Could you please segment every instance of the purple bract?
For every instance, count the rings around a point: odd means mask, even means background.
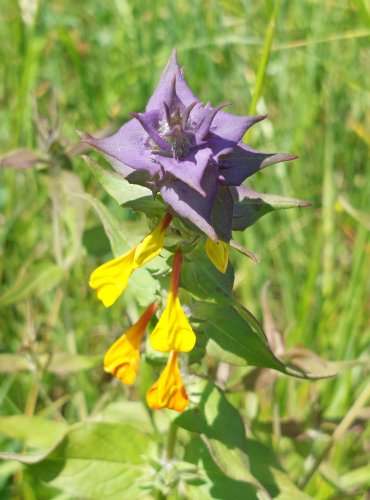
[[[82,140],[99,150],[112,165],[116,171],[132,183],[140,184],[150,188],[156,196],[159,192],[164,202],[174,214],[189,221],[214,241],[223,240],[250,254],[232,240],[231,231],[236,228],[233,223],[234,205],[241,200],[239,188],[243,181],[257,171],[271,164],[294,159],[296,155],[284,154],[268,154],[253,150],[243,143],[242,139],[246,131],[266,116],[238,116],[227,113],[221,109],[230,104],[226,103],[213,107],[208,103],[204,106],[192,93],[185,81],[174,50],[161,77],[159,84],[149,101],[144,113],[130,113],[132,119],[111,136],[103,139],[96,139],[85,133],[81,134]]]

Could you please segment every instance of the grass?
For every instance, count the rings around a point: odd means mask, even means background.
[[[263,259],[259,266],[232,254],[237,267],[236,292],[247,307],[261,317],[260,292],[265,281],[271,280],[271,304],[274,316],[288,346],[306,347],[329,361],[367,360],[367,364],[341,367],[336,379],[312,383],[280,379],[273,397],[261,396],[255,422],[270,421],[273,410],[278,421],[297,421],[305,428],[300,439],[272,436],[273,444],[287,470],[297,482],[304,481],[327,442],[327,432],[333,432],[346,416],[369,381],[368,365],[370,337],[369,312],[370,238],[368,220],[370,184],[369,165],[369,60],[370,10],[367,0],[346,1],[252,2],[248,0],[136,1],[87,2],[82,4],[66,0],[41,1],[33,23],[24,24],[18,3],[5,0],[0,21],[0,44],[3,56],[0,65],[0,134],[1,154],[25,145],[43,152],[47,138],[40,142],[36,124],[35,99],[44,114],[53,95],[57,104],[59,135],[53,150],[61,165],[64,150],[77,140],[76,129],[92,132],[108,125],[116,127],[127,119],[127,111],[142,110],[173,47],[177,47],[189,84],[200,99],[214,103],[231,100],[234,113],[269,113],[268,119],[254,127],[247,139],[257,150],[294,152],[301,156],[296,162],[273,166],[250,181],[255,190],[299,197],[313,202],[313,208],[278,212],[263,219],[241,237],[245,244]],[[106,253],[104,246],[89,253],[80,246],[70,247],[85,228],[85,237],[101,234],[96,215],[77,204],[69,214],[51,175],[35,170],[0,170],[0,295],[39,264],[46,267],[70,254],[73,265],[64,266],[64,276],[56,289],[48,291],[52,270],[25,296],[0,309],[0,350],[5,353],[28,353],[38,374],[37,357],[54,349],[100,355],[134,314],[135,304],[127,298],[125,318],[119,310],[102,311],[87,288],[87,278],[99,255]],[[99,370],[63,378],[43,374],[33,380],[27,373],[15,372],[4,375],[0,387],[1,414],[37,413],[42,409],[71,422],[91,412],[99,402],[106,383]],[[359,407],[355,419],[330,449],[304,488],[315,498],[346,498],[350,491],[359,499],[369,481],[358,480],[352,490],[343,490],[342,479],[365,465],[369,430],[364,409]],[[118,210],[93,179],[78,156],[70,167],[80,177],[86,190],[102,199],[131,231],[134,223],[131,215]],[[56,226],[55,214],[60,209],[65,214],[64,229]]]

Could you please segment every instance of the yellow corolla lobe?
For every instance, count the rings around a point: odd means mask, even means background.
[[[178,297],[174,295],[171,290],[168,295],[167,303],[157,324],[150,337],[150,344],[153,349],[162,352],[168,352],[173,350],[179,352],[188,352],[192,350],[196,341],[196,336],[182,308]]]
[[[153,409],[157,409],[168,408],[180,412],[184,411],[188,405],[189,401],[181,376],[178,364],[178,352],[171,351],[170,355],[166,366],[159,378],[151,388],[147,391],[147,404]]]
[[[206,253],[210,260],[213,264],[221,273],[225,273],[227,269],[228,263],[228,249],[227,244],[222,241],[216,243],[212,240],[209,237],[206,242]]]
[[[110,307],[118,298],[122,293],[126,287],[129,279],[134,269],[134,264],[135,248],[130,250],[130,251],[119,257],[109,261],[95,269],[91,274],[89,283],[90,287],[96,290],[97,296],[103,303],[105,307]]]

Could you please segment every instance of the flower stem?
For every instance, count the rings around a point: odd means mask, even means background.
[[[176,443],[178,427],[174,422],[171,422],[168,433],[167,443],[166,450],[166,455],[165,455],[167,460],[171,460],[174,456],[174,452]]]

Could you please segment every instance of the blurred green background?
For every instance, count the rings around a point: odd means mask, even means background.
[[[253,2],[249,0],[199,1],[122,0],[98,2],[3,0],[0,21],[0,157],[23,146],[31,149],[39,160],[32,169],[0,168],[0,353],[22,355],[37,373],[37,359],[53,351],[99,357],[135,314],[135,304],[131,297],[122,299],[122,308],[103,310],[87,287],[88,276],[94,266],[110,253],[98,217],[83,201],[66,201],[69,192],[88,191],[106,204],[130,231],[143,235],[146,225],[111,201],[76,154],[77,129],[92,133],[110,126],[112,131],[128,119],[127,111],[142,111],[174,46],[192,91],[204,102],[232,101],[231,113],[268,113],[268,118],[255,126],[246,139],[252,147],[270,152],[289,152],[301,155],[297,161],[270,167],[247,182],[256,190],[307,199],[314,204],[309,209],[281,211],[264,218],[241,236],[244,243],[262,259],[258,266],[234,253],[230,256],[236,267],[236,293],[250,310],[262,319],[260,295],[264,283],[270,279],[271,309],[289,347],[305,347],[332,361],[351,360],[335,379],[313,383],[281,379],[273,401],[268,393],[256,399],[249,393],[240,402],[247,419],[263,424],[277,410],[282,419],[297,419],[309,433],[303,440],[282,439],[274,444],[287,471],[297,482],[322,442],[325,428],[330,433],[345,416],[369,379],[369,358],[370,192],[369,157],[370,3],[366,0]],[[54,371],[35,378],[13,358],[3,357],[0,397],[1,414],[53,414],[56,407],[72,423],[110,400],[124,397],[120,386],[109,388],[100,366],[80,374],[78,363],[68,371],[64,357]],[[333,449],[307,489],[316,498],[349,498],[339,479],[344,475],[357,496],[369,486],[366,462],[369,443],[368,411],[364,410]],[[61,181],[60,168],[78,175]],[[9,486],[6,474],[0,485],[5,495]],[[354,478],[348,475],[354,468],[362,473]],[[250,397],[257,409],[249,414]]]

